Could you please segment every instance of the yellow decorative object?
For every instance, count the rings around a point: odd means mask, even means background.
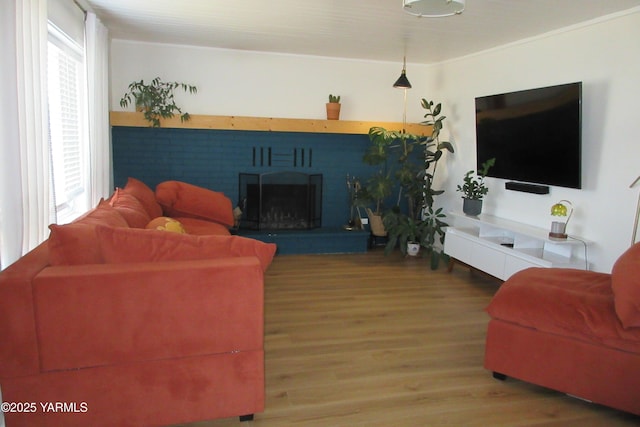
[[[560,203],[555,203],[551,208],[551,215],[554,216],[567,216],[567,208],[564,204]]]
[[[145,228],[148,229],[186,234],[186,231],[183,226],[180,222],[172,218],[168,217],[157,217],[148,223]]]
[[[566,239],[568,236],[566,232],[566,227],[570,219],[573,212],[573,207],[570,201],[566,200],[561,200],[552,206],[550,210],[551,216],[558,217],[567,217],[565,222],[559,221],[552,221],[551,226],[551,230],[549,233],[549,237],[555,239]]]

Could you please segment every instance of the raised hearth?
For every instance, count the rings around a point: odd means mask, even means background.
[[[277,246],[277,255],[300,254],[358,253],[366,253],[368,249],[368,243],[369,235],[368,231],[360,230],[348,231],[342,228],[317,228],[309,230],[293,230],[271,231],[243,230],[238,230],[239,235],[259,240],[268,243],[275,243]]]

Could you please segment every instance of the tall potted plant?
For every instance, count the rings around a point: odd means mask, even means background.
[[[368,164],[382,164],[389,167],[389,174],[394,177],[398,188],[398,194],[395,207],[383,215],[383,222],[389,234],[389,240],[385,249],[388,254],[399,241],[401,251],[406,252],[405,238],[413,239],[429,252],[436,261],[440,254],[434,250],[435,243],[444,241],[445,216],[440,209],[433,209],[434,197],[445,191],[434,189],[433,184],[438,162],[446,151],[455,152],[450,142],[440,140],[440,133],[445,116],[441,116],[441,104],[434,105],[433,101],[422,100],[421,105],[426,111],[422,124],[431,126],[431,134],[427,136],[411,134],[401,131],[390,131],[380,127],[371,128],[369,132],[370,145],[364,159]],[[403,198],[407,203],[406,213],[399,208]]]
[[[128,90],[123,96],[120,101],[120,106],[124,108],[131,104],[135,105],[136,109],[143,112],[145,120],[149,122],[152,127],[160,127],[161,123],[160,119],[172,118],[176,114],[180,114],[181,121],[187,121],[191,118],[188,112],[182,112],[181,108],[176,105],[174,98],[174,90],[181,89],[192,94],[198,93],[196,86],[177,82],[165,82],[157,77],[148,84],[142,80],[133,82],[128,86]]]
[[[394,184],[392,177],[381,169],[365,182],[365,184],[362,188],[358,200],[359,205],[365,208],[369,221],[370,230],[374,238],[379,237],[386,237],[388,234],[384,226],[382,217],[383,211],[383,203],[392,193]],[[371,203],[375,206],[373,211],[370,207]]]
[[[389,235],[389,242],[385,248],[385,253],[389,254],[397,244],[402,254],[405,255],[416,256],[419,252],[425,233],[425,223],[420,220],[412,218],[394,209],[384,217],[384,221],[385,227],[388,231]]]
[[[362,197],[360,201],[367,210],[369,218],[371,230],[374,235],[380,237],[388,236],[382,221],[383,205],[386,199],[391,195],[396,184],[393,176],[387,167],[390,140],[372,135],[372,131],[370,128],[369,135],[369,139],[371,144],[363,156],[363,162],[370,165],[379,167],[374,175],[367,179],[362,189]],[[371,210],[368,206],[374,204],[376,210]]]
[[[463,211],[466,215],[475,216],[479,215],[482,212],[483,198],[488,192],[488,187],[484,184],[484,179],[487,174],[489,169],[495,164],[495,158],[491,158],[483,163],[480,169],[474,177],[474,170],[470,170],[463,176],[463,185],[458,185],[456,190],[463,193]]]

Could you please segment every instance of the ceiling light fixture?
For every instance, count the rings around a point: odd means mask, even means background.
[[[465,0],[403,0],[403,10],[408,13],[420,17],[443,17],[461,14],[465,8]]]
[[[411,89],[412,87],[409,81],[406,76],[406,55],[403,58],[403,68],[400,76],[393,85],[394,88],[404,89],[404,97],[403,122],[403,126],[402,133],[406,133],[406,123],[407,101],[407,89]]]
[[[406,76],[406,57],[404,57],[403,62],[403,68],[400,76],[393,85],[394,88],[408,89],[412,88],[412,87]]]

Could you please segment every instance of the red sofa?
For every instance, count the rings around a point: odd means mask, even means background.
[[[484,367],[494,372],[494,377],[504,379],[508,376],[546,387],[599,404],[640,415],[640,242],[625,252],[616,262],[610,274],[567,269],[551,269],[533,268],[519,272],[503,283],[487,308],[490,319],[487,332]]]
[[[236,416],[247,419],[264,409],[263,276],[275,253],[275,245],[230,235],[228,228],[233,222],[230,200],[218,193],[176,182],[158,186],[158,196],[140,181],[130,179],[125,188],[116,190],[113,197],[70,225],[53,226],[48,240],[0,273],[0,382],[7,426],[157,426]],[[179,228],[201,235],[158,231],[168,219],[160,217],[168,212],[182,215]],[[155,221],[151,231],[140,226]],[[188,206],[195,193],[196,203]]]

